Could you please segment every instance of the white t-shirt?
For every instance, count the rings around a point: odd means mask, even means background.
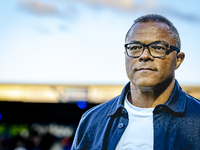
[[[116,150],[152,150],[153,148],[153,137],[154,139],[153,132],[153,112],[154,108],[140,108],[132,105],[128,100],[126,95],[124,103],[124,105],[127,111],[128,111],[129,121],[128,125],[120,140],[117,145]]]

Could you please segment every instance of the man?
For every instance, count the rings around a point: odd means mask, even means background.
[[[200,149],[200,103],[199,101],[183,92],[177,81],[175,79],[175,70],[180,66],[183,61],[185,56],[183,52],[179,52],[181,47],[179,35],[176,29],[170,21],[164,17],[159,15],[146,15],[135,20],[135,22],[126,34],[125,45],[125,62],[127,75],[130,81],[124,88],[120,95],[107,102],[93,108],[86,112],[82,117],[73,142],[72,150],[143,150],[149,150],[153,149],[158,150],[177,150]]]

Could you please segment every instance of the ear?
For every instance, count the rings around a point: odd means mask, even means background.
[[[177,55],[177,57],[176,68],[174,69],[176,69],[180,66],[183,61],[185,57],[185,54],[183,52],[179,52]]]

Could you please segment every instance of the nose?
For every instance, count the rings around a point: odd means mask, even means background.
[[[147,61],[151,60],[151,61],[155,59],[153,58],[155,57],[151,56],[149,49],[146,47],[145,46],[143,53],[140,55],[139,60],[140,61]]]

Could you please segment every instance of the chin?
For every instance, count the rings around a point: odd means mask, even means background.
[[[164,79],[153,77],[155,78],[142,78],[135,80],[133,80],[132,84],[136,86],[134,87],[137,87],[143,91],[153,90],[158,89],[162,89],[164,87],[169,85],[173,79],[173,77],[169,78],[170,77]]]
[[[156,82],[159,80],[150,80],[148,77],[147,79],[143,78],[144,79],[138,79],[132,82],[135,86],[141,89],[150,89],[154,88],[157,84],[160,84]]]
[[[151,87],[155,85],[155,82],[152,83],[152,82],[145,80],[136,80],[138,81],[134,82],[135,85],[139,87]]]

